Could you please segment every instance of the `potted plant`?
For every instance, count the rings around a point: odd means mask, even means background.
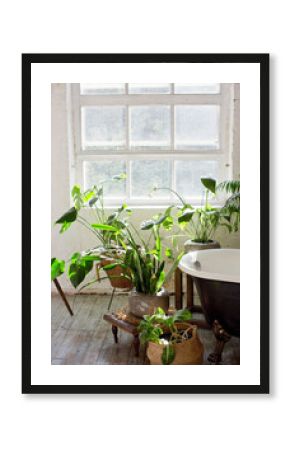
[[[191,313],[187,310],[178,310],[171,316],[166,315],[162,309],[158,308],[153,315],[146,315],[139,325],[140,336],[141,342],[148,343],[147,350],[147,356],[151,364],[157,365],[166,364],[181,365],[198,364],[202,364],[203,358],[203,346],[197,334],[197,326],[186,322],[191,319]]]
[[[170,191],[179,199],[180,203],[177,207],[177,225],[188,239],[184,244],[185,251],[215,248],[220,248],[220,243],[214,239],[214,235],[218,227],[225,226],[229,232],[237,231],[239,222],[239,181],[228,181],[218,184],[215,179],[209,178],[201,178],[201,182],[205,189],[205,199],[204,204],[198,207],[193,206],[187,202],[175,191],[169,188],[155,188],[155,190],[160,189],[165,189]],[[224,191],[232,194],[223,207],[218,207],[210,205],[210,198],[213,198],[219,191]]]
[[[120,242],[126,240],[126,229],[128,216],[132,213],[125,203],[111,214],[108,214],[104,205],[104,184],[110,180],[104,180],[104,181],[83,192],[78,184],[72,188],[71,194],[74,205],[58,219],[55,223],[61,225],[60,229],[60,233],[66,232],[75,221],[79,223],[95,236],[97,245],[90,249],[80,253],[74,253],[68,262],[68,274],[71,281],[75,288],[80,284],[91,271],[94,265],[93,262],[97,260],[97,272],[100,267],[106,266],[114,261],[114,256],[123,251]],[[108,276],[113,287],[117,287],[129,290],[132,286],[128,278],[123,277],[121,273],[124,270],[116,266],[107,272]],[[93,222],[89,222],[82,213],[84,209],[89,209],[94,218]],[[121,174],[113,177],[112,180],[117,182],[124,179],[125,175]]]
[[[162,307],[167,313],[169,306],[169,294],[163,287],[173,274],[183,254],[183,252],[174,258],[172,250],[168,247],[164,248],[160,232],[161,225],[166,229],[168,222],[168,210],[164,215],[159,214],[152,219],[146,221],[141,224],[141,231],[149,230],[150,234],[149,238],[146,243],[141,234],[132,225],[127,227],[127,242],[121,242],[125,251],[116,260],[114,264],[104,267],[105,271],[117,265],[121,266],[124,270],[123,275],[131,281],[134,288],[129,295],[129,311],[137,317],[143,317],[144,315],[153,313],[157,307]]]

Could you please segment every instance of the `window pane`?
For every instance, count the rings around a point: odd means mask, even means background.
[[[121,94],[125,94],[125,84],[119,83],[117,84],[82,84],[80,85],[81,91],[81,95],[108,95]]]
[[[110,148],[124,148],[125,144],[125,121],[126,123],[125,114],[125,107],[121,106],[103,106],[99,107],[86,107],[82,108],[82,143],[83,148],[93,147]]]
[[[129,84],[129,94],[169,94],[170,92],[170,85],[169,83],[157,84],[153,83],[155,84]]]
[[[136,160],[131,162],[131,197],[148,198],[154,187],[170,187],[171,183],[171,165],[169,161],[149,160]],[[169,191],[158,191],[154,193],[154,198],[169,198]]]
[[[216,94],[220,93],[220,84],[175,84],[174,87],[174,92],[177,94]]]
[[[184,106],[175,106],[175,126],[176,136],[175,149],[191,149],[196,148],[219,149],[219,105],[186,105]]]
[[[170,144],[170,106],[135,106],[130,108],[130,147],[155,147],[168,148]]]
[[[175,161],[175,188],[178,193],[183,196],[190,197],[201,197],[203,192],[204,192],[204,188],[200,181],[200,177],[210,177],[216,179],[218,178],[218,161],[200,161],[184,160]]]
[[[117,198],[124,197],[126,192],[126,180],[111,180],[114,176],[119,175],[126,172],[125,162],[117,160],[102,160],[104,161],[92,162],[86,161],[83,166],[84,184],[84,189],[90,188],[94,185],[97,185],[103,181],[106,181],[103,186],[104,186],[104,193],[105,197],[115,197]]]

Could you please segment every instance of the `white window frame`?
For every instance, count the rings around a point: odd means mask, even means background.
[[[147,198],[130,198],[129,193],[131,182],[130,160],[161,160],[165,158],[171,161],[173,186],[175,188],[174,160],[217,160],[219,164],[219,172],[218,177],[219,181],[232,178],[233,172],[233,138],[234,84],[220,84],[220,92],[213,94],[174,94],[174,84],[171,82],[171,94],[128,94],[128,82],[126,86],[126,94],[106,95],[80,95],[80,84],[76,83],[67,84],[68,141],[69,145],[70,185],[77,183],[83,186],[83,161],[96,161],[100,159],[117,160],[126,160],[127,185],[126,198],[121,198],[121,201],[133,206],[150,206],[165,205],[176,201],[174,196],[169,199],[151,197]],[[175,134],[174,125],[174,105],[220,105],[220,111],[219,150],[212,149],[174,150],[174,138]],[[105,149],[89,149],[83,150],[81,144],[81,108],[87,106],[126,106],[126,150]],[[165,150],[153,148],[139,149],[129,149],[129,106],[139,106],[152,105],[171,105],[171,149]],[[106,198],[106,206],[119,204],[120,198]],[[200,198],[185,197],[187,201],[196,204],[200,204]]]

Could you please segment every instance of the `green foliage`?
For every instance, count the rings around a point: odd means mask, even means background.
[[[231,194],[226,201],[221,211],[221,217],[223,220],[220,225],[227,227],[230,232],[234,231],[235,232],[239,230],[240,222],[240,180],[228,180],[221,183],[217,186],[217,190],[223,191],[229,194]]]
[[[112,214],[108,215],[105,209],[104,202],[104,192],[103,185],[109,181],[119,182],[126,178],[126,174],[120,174],[113,176],[111,180],[104,180],[98,185],[94,185],[93,187],[82,192],[80,185],[74,185],[71,192],[71,196],[74,206],[56,221],[56,224],[61,224],[60,233],[64,232],[76,221],[91,231],[98,240],[101,245],[105,248],[113,242],[118,245],[119,238],[121,238],[122,231],[126,226],[126,219],[131,214],[131,210],[124,203],[118,210]],[[92,210],[97,220],[97,223],[91,224],[81,214],[81,210],[87,208]]]
[[[236,231],[239,229],[240,211],[240,182],[236,180],[225,181],[219,184],[212,178],[201,178],[201,184],[205,187],[205,203],[200,207],[194,207],[186,202],[178,193],[170,188],[157,188],[154,190],[167,190],[174,194],[179,200],[181,204],[176,207],[177,211],[175,216],[171,213],[172,205],[166,219],[166,224],[170,222],[170,229],[174,224],[174,219],[177,219],[177,226],[194,242],[203,243],[210,242],[213,238],[215,232],[218,227],[223,226],[227,228],[229,232]],[[214,197],[220,190],[232,195],[226,201],[224,207],[213,207],[209,202],[209,196]],[[148,224],[146,230],[150,225]]]
[[[118,230],[117,228],[110,225],[102,224],[92,224],[91,226],[95,229],[106,231],[110,231],[117,232]]]
[[[216,180],[211,178],[206,178],[202,177],[201,180],[201,182],[205,188],[211,192],[213,194],[217,193],[216,192]]]
[[[226,180],[218,184],[217,189],[218,190],[223,191],[227,193],[232,194],[239,193],[240,191],[240,180]]]
[[[157,308],[153,315],[145,315],[143,320],[140,323],[138,329],[140,333],[140,338],[142,343],[152,342],[163,346],[162,358],[162,364],[170,364],[174,361],[175,353],[173,344],[180,339],[180,335],[176,326],[176,322],[182,322],[190,320],[192,316],[189,310],[184,309],[176,311],[172,316],[165,315],[165,313],[161,308]]]
[[[168,342],[167,345],[164,346],[164,350],[163,350],[161,359],[163,365],[167,365],[171,364],[174,360],[175,356],[175,353],[174,348],[171,342]]]
[[[54,223],[59,224],[61,224],[62,225],[60,231],[60,233],[62,233],[68,229],[71,225],[72,223],[76,221],[78,212],[77,213],[77,209],[74,207],[72,207],[65,213]]]
[[[172,250],[168,247],[164,247],[160,233],[160,229],[166,221],[168,216],[165,214],[158,214],[151,219],[144,221],[140,227],[142,231],[149,231],[151,238],[146,243],[138,231],[131,226],[126,226],[126,244],[122,241],[124,253],[117,258],[116,262],[122,266],[125,270],[123,275],[131,279],[133,285],[138,292],[152,295],[156,294],[169,279],[172,275],[178,264],[183,254],[182,252],[177,258],[174,258]]]
[[[79,286],[85,278],[90,271],[92,270],[94,261],[99,261],[101,256],[90,254],[81,254],[77,252],[71,256],[68,268],[68,275],[70,280],[72,284],[75,288]]]
[[[105,252],[107,248],[111,249],[119,246],[120,242],[125,239],[126,231],[127,217],[132,213],[124,203],[117,211],[109,215],[105,210],[103,194],[103,184],[112,180],[105,180],[98,185],[94,185],[92,188],[82,191],[80,185],[74,185],[71,192],[71,196],[74,206],[62,215],[55,223],[61,225],[60,233],[65,232],[75,222],[79,223],[93,234],[97,241],[97,247],[81,254],[76,252],[68,261],[68,275],[70,280],[74,287],[78,287],[93,268],[93,262],[100,259],[100,252]],[[90,209],[93,213],[95,218],[92,224],[81,214],[83,209]],[[124,174],[120,174],[113,177],[114,182],[118,182],[127,176]],[[52,277],[57,273],[57,263],[54,262]]]
[[[51,261],[51,279],[52,281],[64,273],[65,269],[65,261],[63,260],[59,260],[55,258],[52,258]]]

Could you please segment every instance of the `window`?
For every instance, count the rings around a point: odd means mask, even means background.
[[[233,102],[233,84],[174,84],[170,83],[142,84],[103,84],[68,84],[68,104],[70,131],[71,153],[72,181],[81,184],[85,189],[117,174],[126,173],[126,179],[119,182],[106,183],[104,190],[107,203],[112,204],[122,201],[134,205],[162,205],[174,200],[170,192],[163,190],[151,191],[156,187],[169,187],[177,191],[189,201],[200,202],[202,191],[200,180],[201,176],[210,176],[219,180],[229,178],[232,173],[231,129]]]

